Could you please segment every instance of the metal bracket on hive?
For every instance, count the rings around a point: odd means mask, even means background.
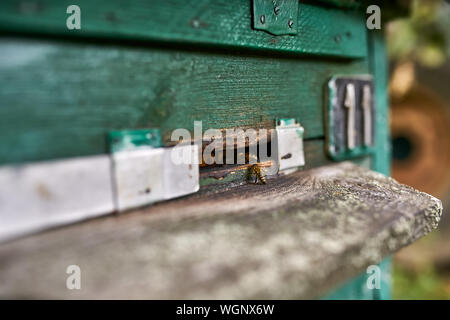
[[[293,35],[297,34],[298,7],[299,1],[297,0],[253,0],[253,27],[257,30],[262,30],[274,35]]]
[[[196,192],[199,188],[199,167],[197,145],[178,145],[174,147],[162,148],[159,130],[149,129],[147,130],[135,130],[115,131],[110,133],[115,199],[115,204],[118,211],[122,211],[142,206],[159,201],[171,199]]]
[[[276,144],[274,150],[276,151],[277,155],[278,168],[279,172],[287,174],[292,172],[305,165],[303,145],[303,139],[304,129],[296,119],[276,119]]]

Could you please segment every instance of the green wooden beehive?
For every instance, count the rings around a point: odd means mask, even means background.
[[[175,129],[184,128],[193,134],[195,121],[202,121],[202,132],[212,129],[254,128],[276,130],[276,119],[297,119],[303,128],[304,171],[346,160],[389,176],[388,108],[387,99],[387,65],[383,32],[367,30],[365,8],[348,1],[284,1],[244,0],[148,1],[142,0],[98,1],[33,0],[21,1],[5,0],[0,3],[0,102],[0,165],[8,170],[12,167],[77,158],[103,156],[130,146],[172,147],[171,134]],[[350,78],[356,76],[366,76],[372,95],[372,126],[370,145],[347,153],[345,141],[340,153],[329,153],[338,122],[333,123],[333,102],[330,81],[336,77]],[[238,166],[220,167],[200,164],[199,180],[203,190],[223,185],[243,183],[247,167]],[[368,275],[365,273],[336,290],[321,295],[327,298],[390,298],[390,284],[386,276],[381,289],[368,290],[365,285]],[[73,3],[80,8],[80,28],[69,29],[67,19],[76,11],[66,10]],[[84,215],[88,217],[115,211],[113,205]],[[385,275],[389,275],[390,261],[386,260],[380,265]],[[39,195],[51,199],[51,192],[40,186]],[[22,232],[36,231],[32,226]],[[63,219],[49,225],[63,224]]]

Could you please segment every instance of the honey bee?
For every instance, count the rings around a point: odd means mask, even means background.
[[[261,169],[259,165],[257,164],[253,164],[252,166],[248,168],[247,175],[247,181],[248,181],[254,184],[258,184],[258,180],[261,184],[266,184],[267,182],[266,177],[261,171]],[[254,178],[254,179],[252,182],[252,178]]]

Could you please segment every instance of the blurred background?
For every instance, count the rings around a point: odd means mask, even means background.
[[[393,299],[450,299],[450,58],[450,1],[438,0],[414,0],[401,2],[405,15],[392,21],[387,25],[388,49],[390,60],[390,88],[392,156],[392,175],[396,180],[433,195],[442,200],[444,209],[442,220],[439,229],[411,246],[402,250],[394,256],[393,283]]]

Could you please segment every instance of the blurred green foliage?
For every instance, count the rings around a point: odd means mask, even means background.
[[[449,280],[445,278],[440,274],[436,272],[432,266],[427,267],[419,272],[414,272],[405,268],[398,264],[394,264],[393,271],[393,299],[419,299],[423,300],[436,299],[450,299]]]
[[[409,299],[419,299],[423,300],[436,299],[441,299],[450,300],[450,270],[438,268],[436,264],[436,254],[442,253],[442,248],[446,246],[449,240],[439,231],[434,231],[416,242],[397,253],[394,259],[392,274],[393,286],[393,299],[398,299],[402,300]]]
[[[430,67],[436,67],[444,63],[450,57],[450,4],[442,0],[413,0],[408,2],[409,8],[409,16],[397,19],[389,23],[388,28],[388,48],[390,57],[399,60],[413,60],[423,65]]]

